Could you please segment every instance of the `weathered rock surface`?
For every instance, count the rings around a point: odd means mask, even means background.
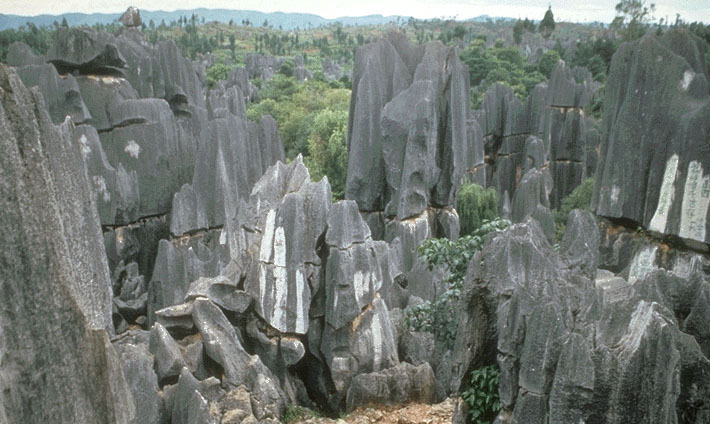
[[[402,363],[396,366],[382,371],[359,375],[355,377],[347,393],[346,410],[351,411],[359,406],[397,404],[402,404],[413,402],[432,404],[437,402],[436,384],[433,371],[428,364],[417,366],[406,363]]]
[[[9,423],[40,422],[91,422],[130,423],[136,412],[119,360],[107,336],[114,331],[111,319],[111,286],[97,216],[79,146],[72,139],[73,126],[69,121],[55,128],[39,93],[25,88],[14,70],[0,65],[0,209],[0,230],[4,236],[3,270],[0,274],[0,289],[4,300],[0,309],[2,340],[0,378],[3,395],[0,404],[0,420]]]
[[[140,16],[140,12],[138,8],[130,6],[121,16],[118,20],[126,27],[138,27],[142,25],[142,20]]]
[[[163,423],[169,421],[169,415],[165,409],[164,401],[161,396],[157,377],[153,367],[154,359],[148,349],[146,341],[148,336],[145,332],[132,330],[121,335],[119,339],[113,341],[113,345],[119,356],[123,373],[130,389],[131,399],[134,403],[136,408],[136,415],[132,423]]]
[[[599,215],[641,225],[655,232],[679,236],[695,247],[706,249],[710,240],[708,207],[710,202],[710,149],[706,136],[710,131],[710,91],[706,66],[702,60],[704,49],[702,42],[693,35],[683,30],[673,30],[660,37],[649,35],[633,43],[623,45],[615,54],[609,73],[611,84],[606,89],[604,108],[601,155],[593,200],[593,209]]]
[[[525,174],[532,168],[547,168],[551,178],[548,194],[551,208],[559,207],[561,200],[585,179],[594,174],[597,162],[597,149],[599,138],[594,119],[585,115],[585,108],[590,105],[592,97],[599,87],[586,69],[570,68],[560,61],[553,70],[550,81],[539,84],[533,89],[524,103],[516,98],[511,88],[501,84],[494,84],[484,95],[480,110],[474,112],[483,134],[487,164],[486,174],[491,174],[484,182],[498,190],[501,207],[505,192],[512,198]]]
[[[421,213],[429,206],[445,206],[453,204],[461,177],[466,169],[483,162],[482,146],[469,129],[470,108],[467,72],[455,52],[437,42],[414,47],[402,34],[392,33],[385,37],[358,49],[355,60],[348,132],[349,163],[345,197],[356,201],[361,211],[386,211],[386,215],[395,215],[402,219]]]
[[[155,359],[155,371],[159,381],[165,381],[169,379],[178,377],[182,369],[186,364],[176,343],[165,328],[157,321],[151,329],[150,334],[149,350]]]
[[[650,272],[633,283],[617,284],[606,278],[595,281],[582,274],[587,267],[580,267],[565,254],[560,259],[546,240],[538,223],[529,220],[488,239],[481,253],[475,257],[469,269],[464,296],[465,311],[460,324],[454,354],[454,383],[451,389],[456,389],[471,367],[491,360],[490,352],[497,352],[497,359],[501,372],[499,392],[503,409],[499,417],[500,422],[649,422],[678,422],[704,422],[710,412],[707,405],[688,400],[705,397],[710,389],[704,376],[710,371],[710,363],[703,344],[707,333],[686,324],[689,304],[705,303],[704,293],[708,287],[707,275],[699,268],[693,268],[688,281],[663,271]],[[568,227],[567,240],[581,242],[578,231]],[[583,263],[596,263],[596,250],[592,249]],[[584,224],[583,228],[596,231],[594,226]],[[593,233],[584,238],[594,241]]]

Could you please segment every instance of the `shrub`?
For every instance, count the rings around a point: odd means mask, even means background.
[[[510,225],[510,221],[503,219],[498,219],[493,221],[484,221],[480,227],[470,235],[462,237],[454,241],[444,238],[425,240],[417,249],[421,259],[427,262],[430,271],[439,266],[445,267],[448,272],[444,282],[448,289],[432,302],[425,302],[409,307],[405,311],[404,326],[415,331],[427,331],[433,333],[439,342],[445,344],[448,349],[453,348],[458,324],[459,310],[458,301],[468,265],[475,252],[482,248],[486,235],[492,232],[501,231]]]
[[[580,209],[589,210],[592,197],[594,182],[594,178],[589,178],[585,180],[567,196],[562,201],[559,210],[554,212],[554,217],[556,225],[556,232],[555,236],[557,241],[561,240],[566,229],[567,219],[570,212],[574,209]]]
[[[300,422],[312,418],[321,418],[321,415],[319,413],[308,408],[293,404],[289,404],[286,408],[284,412],[281,417],[281,422],[287,424]]]
[[[484,221],[489,221],[498,217],[498,205],[497,194],[494,188],[485,189],[478,184],[463,184],[459,192],[456,204],[456,208],[459,215],[461,228],[460,235],[464,236],[471,235],[474,231],[482,226]]]
[[[477,424],[488,424],[494,421],[500,409],[500,402],[498,393],[499,371],[495,365],[488,365],[473,371],[469,383],[468,388],[462,393],[462,397],[469,407],[469,412],[472,423]]]
[[[222,80],[226,80],[230,73],[232,68],[223,63],[216,63],[216,64],[208,68],[206,73],[208,85],[211,88],[215,87],[218,81]]]

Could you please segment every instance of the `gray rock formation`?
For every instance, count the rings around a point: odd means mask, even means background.
[[[119,339],[113,341],[113,345],[119,356],[123,373],[130,389],[131,399],[135,404],[136,416],[132,423],[163,423],[169,421],[169,415],[165,410],[164,400],[161,395],[156,374],[153,366],[154,360],[148,349],[146,341],[147,336],[146,332],[132,330],[121,335]]]
[[[138,8],[130,6],[121,16],[118,20],[126,27],[140,27],[142,23],[142,20],[140,16],[140,12]]]
[[[0,64],[0,182],[0,230],[4,235],[3,271],[0,275],[0,287],[4,301],[0,309],[2,341],[0,420],[9,423],[38,422],[87,422],[130,423],[136,411],[117,356],[107,337],[113,332],[111,317],[111,285],[101,241],[101,232],[79,146],[72,139],[73,126],[69,121],[55,128],[39,93],[25,88],[15,71]]]
[[[345,197],[356,201],[361,211],[384,211],[388,216],[395,215],[402,219],[421,213],[429,206],[452,206],[464,170],[483,162],[482,147],[474,138],[468,124],[470,114],[468,81],[466,69],[454,51],[437,42],[415,47],[401,34],[392,33],[385,37],[358,49],[356,53],[348,131],[349,163]]]
[[[182,369],[186,365],[178,346],[165,328],[158,322],[153,325],[150,334],[150,340],[149,345],[150,353],[155,357],[155,371],[159,381],[165,381],[169,379],[178,377]]]
[[[710,240],[708,207],[710,203],[710,176],[706,175],[710,166],[710,153],[706,137],[710,129],[710,91],[708,84],[708,71],[703,60],[704,48],[701,41],[685,31],[673,30],[660,37],[650,35],[630,44],[623,45],[615,54],[609,73],[611,84],[606,89],[603,124],[601,156],[593,200],[593,209],[598,215],[637,223],[655,232],[679,236],[695,247],[706,249]]]
[[[23,66],[17,69],[18,74],[26,86],[38,86],[45,100],[45,104],[54,123],[59,124],[63,122],[66,116],[70,116],[74,124],[78,125],[86,122],[90,120],[91,116],[86,106],[83,101],[80,89],[75,78],[71,75],[60,77],[53,65],[47,64]]]
[[[687,312],[704,308],[705,296],[690,295],[704,293],[708,288],[707,275],[695,267],[688,281],[662,271],[648,273],[633,284],[612,282],[606,278],[595,281],[577,272],[577,261],[568,261],[572,269],[553,251],[535,220],[529,220],[488,239],[481,253],[475,257],[469,269],[464,298],[465,311],[459,326],[454,356],[452,389],[456,389],[472,366],[490,361],[495,351],[501,372],[499,392],[503,409],[498,418],[500,422],[651,422],[703,422],[710,414],[708,407],[693,400],[707,396],[710,386],[704,381],[710,366],[704,343],[707,333],[688,323]],[[596,263],[596,250],[590,249],[585,263]],[[570,227],[566,240],[580,239]],[[593,233],[585,238],[595,239]]]
[[[438,401],[434,374],[428,363],[418,366],[402,363],[396,366],[382,371],[365,374],[361,374],[354,378],[352,384],[347,393],[346,410],[351,411],[360,406],[374,405],[401,404],[412,402],[432,404]]]
[[[538,84],[523,103],[515,97],[512,89],[501,84],[493,84],[485,94],[479,111],[475,111],[474,115],[480,124],[485,143],[485,153],[488,159],[486,174],[491,176],[484,181],[497,189],[502,207],[503,194],[513,197],[523,177],[530,169],[548,167],[552,181],[549,190],[550,207],[559,207],[561,200],[585,179],[595,173],[599,140],[594,119],[585,115],[585,108],[591,103],[592,97],[599,87],[586,69],[570,68],[561,61],[554,68],[549,82]]]
[[[551,242],[554,241],[555,225],[550,209],[550,204],[548,199],[552,186],[550,174],[547,169],[539,170],[532,167],[521,179],[520,184],[513,197],[512,210],[511,218],[513,222],[523,222],[529,217],[534,217],[541,224],[546,236]]]

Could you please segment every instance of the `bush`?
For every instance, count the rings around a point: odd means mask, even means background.
[[[559,210],[554,212],[554,217],[556,225],[556,232],[555,236],[557,241],[561,240],[566,229],[567,219],[570,212],[574,209],[579,209],[590,210],[590,206],[592,197],[594,182],[594,178],[589,178],[585,180],[566,197],[562,201]]]
[[[480,227],[470,235],[462,237],[454,241],[444,238],[425,240],[417,249],[421,259],[427,263],[430,271],[439,266],[444,266],[449,273],[444,281],[447,288],[444,293],[431,302],[425,302],[409,307],[405,311],[404,326],[414,331],[427,331],[433,333],[439,342],[445,344],[448,349],[453,348],[458,325],[459,309],[458,301],[468,265],[475,252],[482,248],[486,235],[492,232],[501,231],[510,225],[510,221],[502,219],[492,221],[484,221]]]
[[[313,418],[321,418],[321,414],[308,408],[293,404],[289,404],[286,408],[284,412],[281,417],[281,422],[286,424],[293,423],[301,422]]]
[[[211,88],[215,87],[218,81],[222,80],[226,80],[232,68],[223,63],[216,63],[216,64],[208,68],[206,73],[207,77],[208,86]]]
[[[485,189],[479,185],[475,184],[463,184],[459,192],[456,204],[456,208],[459,215],[461,228],[460,235],[463,236],[471,235],[474,231],[482,226],[484,221],[489,221],[498,217],[498,205],[497,194],[494,188]]]
[[[495,365],[490,365],[477,369],[472,372],[468,387],[462,394],[464,401],[468,404],[471,421],[475,424],[488,424],[494,421],[500,409],[500,401],[498,393],[499,371]]]

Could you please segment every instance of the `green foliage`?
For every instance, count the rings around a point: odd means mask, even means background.
[[[490,221],[499,216],[497,194],[494,188],[485,189],[479,185],[475,184],[463,184],[458,194],[458,198],[456,204],[456,209],[459,215],[461,228],[460,235],[465,236],[473,234],[475,230],[481,227],[484,221]]]
[[[503,230],[510,225],[510,221],[502,219],[497,219],[492,221],[484,221],[482,225],[470,235],[462,237],[454,241],[444,238],[425,240],[417,249],[421,260],[427,262],[429,270],[442,266],[449,272],[443,283],[449,288],[431,302],[425,302],[409,307],[405,311],[404,326],[415,331],[427,331],[433,333],[439,342],[451,349],[454,345],[460,312],[458,302],[468,265],[475,252],[481,250],[487,234]]]
[[[632,41],[639,38],[645,34],[649,27],[649,23],[654,20],[652,15],[655,10],[655,4],[652,3],[647,5],[646,0],[621,0],[615,7],[617,15],[611,23],[611,27],[619,32],[624,41]]]
[[[589,178],[585,180],[567,196],[562,201],[559,210],[554,212],[554,217],[556,225],[556,232],[555,236],[557,241],[561,240],[566,229],[567,219],[570,212],[574,209],[580,209],[589,210],[590,208],[594,184],[594,178]]]
[[[529,32],[533,33],[536,31],[536,27],[533,21],[529,20],[526,16],[525,20],[518,19],[516,23],[513,28],[513,37],[516,44],[520,44],[522,37],[525,32]]]
[[[317,418],[322,418],[321,414],[308,408],[293,404],[289,404],[286,408],[284,412],[281,417],[281,422],[286,424],[302,422],[308,419]]]
[[[278,71],[278,73],[279,73],[287,77],[291,77],[295,75],[293,75],[294,68],[294,64],[292,60],[286,60],[280,67]]]
[[[554,20],[554,16],[551,10],[551,7],[549,7],[539,25],[539,32],[541,32],[545,38],[548,38],[554,30],[556,25]]]
[[[317,176],[328,175],[335,194],[339,189],[335,186],[340,180],[344,181],[344,174],[347,165],[346,150],[340,148],[340,141],[345,137],[333,136],[335,132],[346,133],[347,119],[350,97],[350,90],[343,88],[340,82],[333,84],[317,79],[312,79],[300,84],[295,78],[277,74],[271,79],[263,84],[254,102],[247,104],[247,115],[250,120],[258,120],[263,114],[270,114],[278,121],[280,135],[289,160],[301,153]],[[343,125],[334,125],[335,119]],[[337,168],[344,171],[336,173]],[[333,159],[336,163],[327,163]],[[315,158],[308,158],[313,153]],[[329,129],[324,133],[323,128]],[[318,117],[319,123],[315,122]]]
[[[214,65],[208,68],[206,73],[208,85],[211,89],[215,86],[218,81],[222,80],[226,80],[230,73],[232,68],[222,63],[219,62]]]
[[[520,99],[524,100],[532,89],[539,83],[546,80],[544,75],[538,71],[536,67],[528,64],[516,47],[506,47],[498,43],[494,48],[486,49],[484,40],[477,39],[461,52],[460,58],[469,68],[472,88],[478,86],[472,93],[471,100],[474,109],[479,107],[484,93],[489,87],[497,82],[503,83],[511,87]]]
[[[500,409],[500,401],[498,393],[498,386],[500,373],[496,366],[490,365],[474,370],[471,374],[471,378],[467,389],[462,394],[464,401],[468,404],[472,423],[477,424],[488,424],[494,421]]]
[[[25,26],[21,26],[18,30],[10,29],[0,31],[0,62],[6,62],[10,44],[14,42],[23,42],[29,46],[35,54],[42,55],[47,52],[51,43],[55,30],[49,27],[39,27],[29,22]]]
[[[557,50],[547,50],[539,60],[537,64],[537,68],[539,72],[549,79],[553,70],[557,63],[561,58]]]
[[[308,139],[308,151],[310,156],[306,158],[306,164],[311,175],[311,180],[319,181],[323,176],[327,176],[330,184],[334,200],[340,200],[344,198],[344,194],[348,161],[348,154],[345,142],[345,135],[347,131],[348,115],[346,111],[335,111],[328,109],[324,109],[315,116],[311,133]]]

